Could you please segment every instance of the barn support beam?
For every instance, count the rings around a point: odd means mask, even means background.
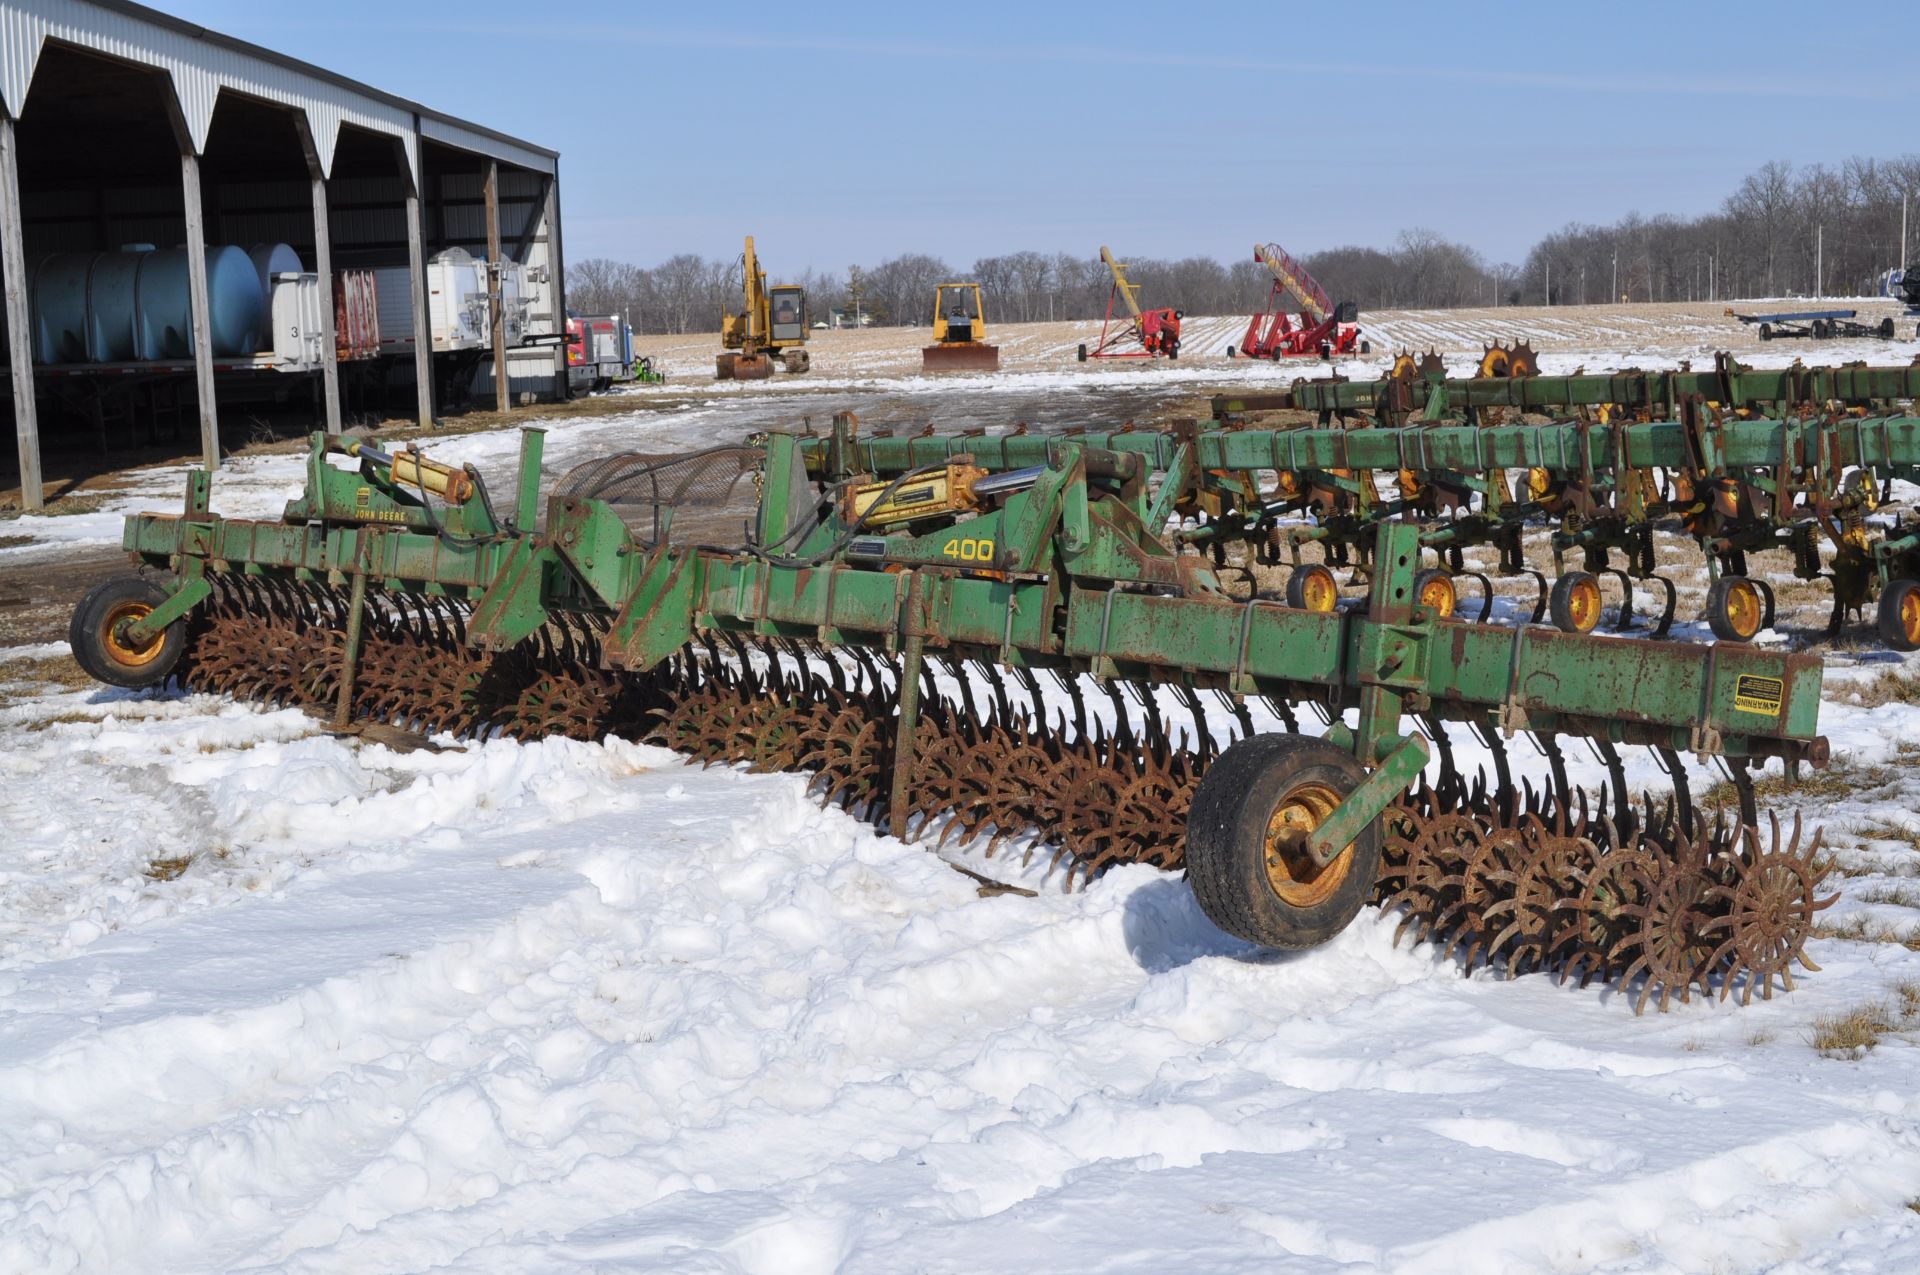
[[[491,326],[490,336],[495,384],[496,411],[504,413],[510,408],[510,386],[501,280],[502,276],[501,243],[499,220],[498,162],[489,158],[486,167],[484,188],[488,246],[488,279]]]
[[[414,320],[414,352],[417,394],[417,418],[421,428],[432,428],[434,421],[434,396],[432,358],[432,338],[427,301],[428,287],[424,249],[423,199],[425,187],[425,159],[417,115],[414,120],[414,160],[403,164],[406,174],[405,218],[408,238],[408,256]]]
[[[311,181],[312,191],[315,249],[315,267],[319,280],[323,336],[322,375],[325,399],[325,427],[328,433],[338,435],[342,429],[342,410],[339,380],[337,331],[334,305],[335,285],[332,265],[327,181],[316,175]]]
[[[15,120],[0,112],[0,269],[4,269],[5,305],[20,477],[22,508],[33,512],[44,508],[44,501],[33,373],[27,275],[24,248],[24,226],[20,201]]]
[[[198,157],[189,149],[181,157],[191,315],[191,341],[194,358],[204,467],[210,471],[218,468],[220,461],[217,406],[211,346],[205,228]]]

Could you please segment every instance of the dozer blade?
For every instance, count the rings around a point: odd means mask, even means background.
[[[956,371],[979,372],[997,372],[1000,366],[998,346],[983,344],[955,344],[933,344],[922,349],[923,371],[929,373]]]

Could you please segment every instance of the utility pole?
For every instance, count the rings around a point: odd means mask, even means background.
[[[1824,296],[1823,260],[1823,225],[1816,225],[1816,261],[1815,296]]]
[[[1612,255],[1612,275],[1610,289],[1610,303],[1616,302],[1619,298],[1617,270],[1618,262],[1617,248]]]
[[[1908,230],[1908,196],[1903,193],[1900,243],[1900,247],[1898,255],[1900,268],[1904,274],[1907,262]]]
[[[1545,262],[1545,283],[1544,287],[1545,297],[1545,303],[1548,307],[1552,305],[1551,286],[1551,262],[1548,258]]]

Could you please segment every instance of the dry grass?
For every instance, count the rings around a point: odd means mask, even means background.
[[[1763,1027],[1754,1029],[1748,1033],[1744,1042],[1751,1047],[1759,1047],[1769,1043],[1776,1038],[1776,1034],[1772,1029]]]
[[[1898,1023],[1892,1010],[1883,1002],[1870,1002],[1837,1014],[1819,1016],[1814,1021],[1810,1044],[1823,1057],[1846,1060],[1857,1060],[1880,1043],[1884,1036],[1896,1029]]]
[[[1897,883],[1872,887],[1857,896],[1862,903],[1881,904],[1920,909],[1920,886],[1908,883]]]
[[[1920,1019],[1920,980],[1908,979],[1893,985],[1889,1000],[1867,1002],[1838,1014],[1821,1016],[1815,1019],[1810,1044],[1824,1057],[1857,1061],[1890,1034],[1913,1028]]]
[[[109,498],[109,492],[89,490],[67,494],[49,500],[39,514],[45,516],[59,516],[92,513],[102,508]],[[0,521],[19,519],[25,512],[17,500],[6,500],[0,507]],[[31,538],[15,538],[20,543],[32,543]]]
[[[1920,704],[1920,677],[1908,672],[1904,669],[1888,670],[1871,682],[1845,688],[1837,697],[1864,707],[1875,707],[1889,703]]]
[[[151,879],[161,881],[168,881],[176,879],[184,873],[193,861],[193,855],[154,859],[145,870],[145,875]]]
[[[1900,946],[1912,951],[1920,951],[1920,931],[1903,931],[1885,923],[1873,921],[1862,915],[1856,914],[1840,922],[1817,924],[1812,931],[1813,937],[1853,942],[1879,943]]]
[[[1802,768],[1797,778],[1781,773],[1767,773],[1754,781],[1755,798],[1764,801],[1786,798],[1804,804],[1810,799],[1843,799],[1857,797],[1875,789],[1887,787],[1898,781],[1901,771],[1889,766],[1861,766],[1844,757],[1836,757],[1823,769]],[[1737,803],[1737,792],[1729,781],[1722,780],[1709,787],[1699,798],[1707,806],[1722,805],[1732,807]]]

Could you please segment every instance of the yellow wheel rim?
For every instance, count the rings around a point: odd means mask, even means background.
[[[143,644],[130,643],[123,638],[122,630],[126,624],[148,616],[153,610],[151,605],[139,602],[123,602],[117,606],[104,618],[100,636],[103,650],[117,664],[128,667],[138,667],[149,663],[158,656],[164,641],[164,634],[156,634]]]
[[[1898,617],[1902,633],[1908,643],[1920,646],[1920,590],[1910,590],[1899,600]]]
[[[1544,468],[1535,467],[1527,471],[1527,489],[1534,500],[1544,500],[1553,493],[1554,482],[1551,472]]]
[[[1265,841],[1265,864],[1269,885],[1282,901],[1295,908],[1311,908],[1332,896],[1346,879],[1354,856],[1350,843],[1325,868],[1315,864],[1306,846],[1311,835],[1340,804],[1340,795],[1327,784],[1309,782],[1297,785],[1284,795],[1269,820]]]
[[[1577,632],[1584,633],[1590,632],[1600,620],[1603,600],[1598,581],[1588,578],[1578,580],[1571,586],[1568,596],[1568,612]]]
[[[1315,612],[1330,613],[1336,609],[1338,597],[1338,585],[1331,572],[1321,567],[1307,568],[1302,582],[1301,593],[1305,609]]]
[[[1751,638],[1759,631],[1764,614],[1759,591],[1751,582],[1741,580],[1732,584],[1726,592],[1724,609],[1729,628],[1742,638]]]
[[[1418,600],[1420,605],[1433,609],[1443,618],[1452,616],[1455,608],[1457,595],[1452,579],[1443,575],[1435,575],[1428,578],[1420,588]]]

